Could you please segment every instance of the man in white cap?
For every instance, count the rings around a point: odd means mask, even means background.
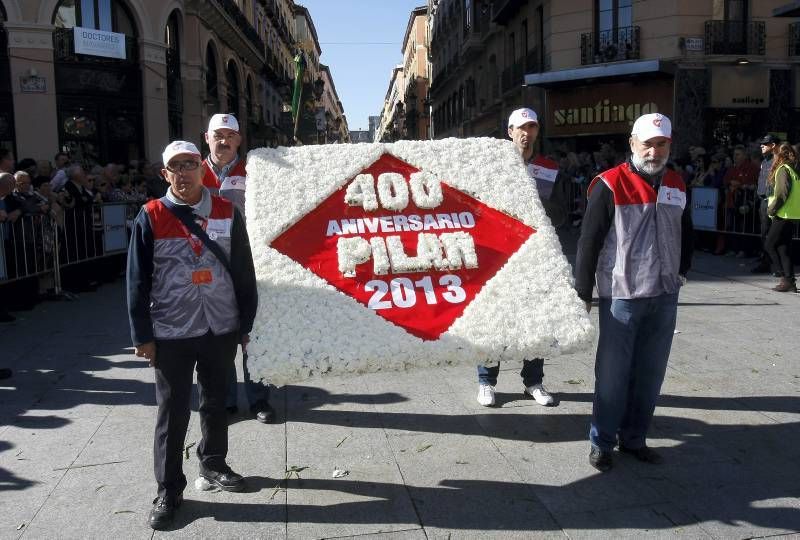
[[[589,437],[591,445],[589,460],[592,466],[604,473],[612,467],[612,451],[615,446],[643,462],[655,464],[662,462],[661,455],[646,445],[646,437],[666,370],[676,321],[679,290],[690,267],[693,241],[690,207],[687,203],[685,185],[679,174],[665,167],[671,150],[671,119],[659,113],[649,113],[639,117],[634,123],[630,139],[631,156],[628,161],[599,174],[590,184],[575,268],[575,286],[579,297],[585,301],[587,312],[591,309],[592,293],[596,282],[599,298],[599,340],[596,354],[594,403]]]
[[[235,205],[245,217],[245,194],[247,177],[245,160],[240,158],[238,152],[242,140],[237,119],[232,114],[216,114],[211,117],[205,137],[210,150],[209,156],[203,161],[203,184],[214,194],[218,194]],[[247,347],[243,347],[242,354],[245,383],[245,391],[251,411],[259,422],[270,423],[274,420],[274,411],[269,403],[270,386],[264,380],[253,381],[247,365]],[[228,375],[229,379],[226,407],[229,413],[234,414],[238,411],[237,375],[234,365]]]
[[[558,204],[549,205],[558,173],[558,164],[541,157],[534,159],[534,145],[538,136],[540,127],[536,112],[528,108],[522,108],[511,112],[508,123],[508,134],[527,166],[529,175],[536,183],[537,190],[544,206],[554,225],[558,226],[563,217],[556,217]],[[553,405],[555,399],[543,386],[543,374],[544,358],[535,358],[531,360],[525,358],[520,373],[524,387],[523,394],[532,398],[539,404],[545,406]],[[480,405],[488,407],[495,405],[495,388],[499,372],[499,363],[491,365],[477,365],[479,387],[477,400]],[[565,218],[566,213],[562,212]]]
[[[135,219],[128,255],[127,290],[130,329],[136,355],[147,359],[154,370],[158,409],[154,440],[154,470],[159,492],[149,515],[149,525],[154,529],[164,529],[172,523],[176,508],[181,504],[187,482],[182,470],[185,437],[189,421],[193,373],[196,368],[200,399],[199,410],[202,438],[196,449],[201,475],[213,486],[226,491],[242,491],[245,480],[227,465],[228,421],[225,409],[226,380],[239,344],[247,344],[257,308],[257,291],[250,244],[241,214],[229,201],[211,194],[202,184],[201,154],[193,143],[175,140],[163,152],[163,175],[169,184],[167,195],[146,204]]]

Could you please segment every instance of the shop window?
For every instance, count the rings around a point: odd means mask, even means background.
[[[97,133],[97,123],[95,119],[87,115],[79,114],[77,115],[67,115],[63,120],[63,129],[65,134],[72,138],[93,138]]]

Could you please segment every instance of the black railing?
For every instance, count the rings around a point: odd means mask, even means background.
[[[89,55],[79,54],[75,53],[74,36],[74,31],[70,28],[56,28],[53,34],[54,60],[58,62],[91,63],[115,63],[138,64],[139,58],[137,42],[136,38],[125,35],[125,47],[126,55],[125,59],[120,59]]]
[[[581,33],[581,61],[582,65],[629,60],[640,58],[640,26],[621,27],[596,33]]]
[[[788,56],[800,56],[800,21],[795,23],[789,23],[788,48]]]
[[[251,42],[260,52],[264,51],[265,46],[263,41],[258,34],[257,30],[251,25],[247,18],[236,3],[231,0],[215,0],[233,20],[239,29]]]
[[[705,53],[717,55],[765,55],[765,23],[761,21],[737,21],[711,20],[705,22]]]

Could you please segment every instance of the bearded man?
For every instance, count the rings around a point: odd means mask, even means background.
[[[629,141],[631,152],[630,160],[595,176],[589,187],[587,207],[579,240],[575,271],[577,295],[585,301],[587,311],[591,310],[593,289],[596,282],[599,298],[599,336],[595,367],[595,391],[590,432],[590,464],[603,473],[612,467],[612,449],[618,445],[621,452],[630,454],[640,461],[655,464],[662,462],[661,455],[646,445],[646,437],[666,370],[677,317],[678,294],[690,265],[693,245],[690,207],[687,203],[685,183],[677,173],[666,168],[671,146],[671,121],[663,114],[651,113],[641,116],[635,121]]]

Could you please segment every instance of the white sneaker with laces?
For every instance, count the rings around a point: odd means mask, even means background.
[[[550,393],[544,388],[542,384],[537,384],[525,388],[525,393],[529,395],[540,405],[545,406],[549,406],[554,403],[554,399]]]
[[[480,383],[479,388],[477,399],[479,404],[485,407],[489,407],[495,405],[495,391],[494,387],[488,384]]]

